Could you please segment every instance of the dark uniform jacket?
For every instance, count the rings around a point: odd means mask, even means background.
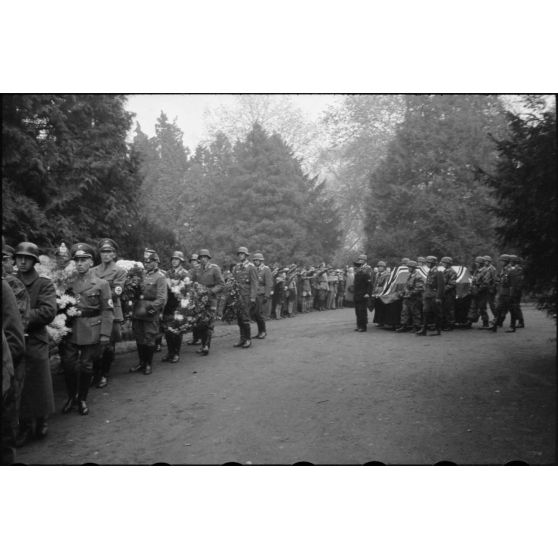
[[[137,301],[134,307],[133,318],[143,320],[154,321],[159,318],[159,314],[165,306],[167,299],[167,285],[165,277],[159,269],[150,272],[146,272],[143,279],[143,286],[141,299]]]
[[[403,298],[413,298],[419,296],[424,292],[425,288],[425,282],[423,278],[421,273],[417,269],[410,273],[409,274],[403,293]]]
[[[372,283],[370,274],[368,270],[363,268],[358,268],[360,269],[355,269],[354,282],[354,302],[362,302],[365,298],[365,294],[371,295],[372,291]]]
[[[273,279],[270,268],[262,263],[258,266],[256,268],[258,278],[257,295],[263,295],[267,298],[270,298],[273,288]]]
[[[206,287],[214,297],[224,289],[224,281],[220,267],[216,264],[208,262],[205,268],[201,267],[193,271],[193,281],[197,282]]]
[[[443,271],[444,279],[444,292],[447,294],[451,292],[456,290],[457,278],[457,274],[455,270],[450,266]]]
[[[510,296],[517,297],[521,295],[524,280],[522,268],[518,265],[510,267],[508,272],[510,284]]]
[[[25,286],[28,292],[31,306],[28,323],[26,329],[27,336],[25,354],[25,377],[22,394],[20,412],[20,418],[25,420],[34,417],[45,416],[54,411],[54,399],[49,362],[49,337],[45,326],[53,320],[57,313],[56,292],[53,282],[48,278],[39,276],[34,268],[30,273],[23,274],[18,272],[17,277]]]
[[[441,299],[443,298],[444,288],[444,276],[443,272],[439,271],[437,266],[433,266],[433,267],[429,269],[425,283],[425,289],[423,295],[423,299],[432,299],[436,298]]]
[[[24,335],[24,329],[20,315],[15,295],[12,290],[7,281],[3,279],[2,282],[2,326],[11,358],[14,368],[17,367],[23,356],[25,348]]]
[[[16,277],[25,285],[29,296],[30,304],[29,320],[26,328],[26,332],[30,338],[48,345],[48,334],[46,329],[46,325],[52,322],[57,313],[56,292],[53,284],[51,280],[45,277],[40,277],[37,272],[34,270],[24,275],[19,272]]]
[[[69,337],[70,342],[79,345],[92,345],[98,343],[101,335],[111,337],[114,315],[112,293],[108,282],[95,274],[92,269],[86,273],[78,276],[69,286],[72,290],[77,300],[77,308],[81,311],[81,316],[75,318],[72,327],[72,331]]]
[[[235,265],[233,269],[233,275],[238,284],[241,298],[246,301],[257,298],[258,277],[256,269],[253,263],[246,260],[244,262],[240,262]]]
[[[106,265],[103,263],[91,269],[94,274],[100,278],[106,280],[109,284],[111,291],[114,310],[114,320],[119,322],[123,321],[123,316],[120,298],[126,278],[126,271],[118,266],[115,262],[111,262]]]
[[[26,328],[29,320],[30,310],[30,299],[27,290],[22,282],[13,275],[6,275],[4,278],[13,291],[24,329]]]

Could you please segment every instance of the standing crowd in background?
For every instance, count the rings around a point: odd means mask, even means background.
[[[108,237],[93,245],[77,242],[69,250],[63,242],[56,251],[50,275],[42,272],[40,248],[32,242],[20,242],[14,250],[3,241],[2,292],[3,331],[2,398],[2,463],[14,462],[16,449],[35,439],[42,439],[48,434],[48,418],[55,410],[50,361],[53,344],[57,347],[68,398],[60,410],[64,415],[77,411],[81,416],[89,415],[88,395],[90,387],[105,388],[109,382],[117,342],[121,341],[123,324],[130,322],[139,362],[128,371],[150,375],[154,366],[154,355],[162,350],[162,339],[166,340],[166,355],[160,360],[170,364],[179,362],[184,332],[193,333],[189,345],[199,345],[198,355],[209,356],[216,320],[238,323],[239,339],[234,348],[249,349],[253,339],[264,340],[268,334],[266,322],[308,313],[354,307],[357,333],[366,332],[369,312],[373,312],[376,326],[425,336],[430,328],[435,336],[459,326],[470,328],[481,319],[481,328],[497,332],[509,311],[511,318],[509,333],[525,326],[520,305],[523,287],[523,272],[518,256],[501,254],[497,270],[490,256],[478,256],[472,271],[466,316],[458,323],[456,315],[456,275],[451,257],[433,257],[403,258],[394,271],[405,270],[408,276],[394,303],[384,304],[381,298],[393,272],[382,260],[372,268],[363,253],[349,267],[337,268],[321,263],[316,266],[267,264],[262,251],[251,254],[245,245],[236,251],[237,263],[224,269],[212,261],[211,251],[204,248],[190,255],[187,261],[182,251],[169,252],[170,268],[161,270],[159,253],[146,247],[142,262],[134,262],[131,268],[122,267],[127,260],[117,260],[118,244]],[[253,337],[251,324],[255,323],[257,332]]]

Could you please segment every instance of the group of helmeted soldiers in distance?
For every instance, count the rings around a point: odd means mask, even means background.
[[[418,335],[426,335],[430,326],[433,335],[441,335],[441,331],[450,331],[456,327],[456,303],[457,273],[453,267],[453,259],[447,256],[441,258],[440,265],[435,255],[413,260],[404,257],[400,263],[409,271],[405,285],[399,293],[402,302],[400,315],[394,328],[398,332],[414,332]],[[464,327],[469,328],[481,318],[482,322],[481,328],[495,332],[502,326],[506,315],[510,313],[510,327],[506,331],[512,333],[525,326],[522,311],[520,306],[524,281],[520,258],[515,255],[502,254],[499,258],[500,268],[496,269],[490,256],[476,256],[470,287],[470,304]],[[357,332],[366,332],[368,321],[367,310],[376,309],[375,321],[380,328],[386,326],[383,317],[385,309],[378,301],[390,276],[384,261],[379,261],[373,270],[366,262],[366,255],[362,254],[355,262],[354,293]],[[493,314],[493,320],[489,320],[488,306]]]
[[[132,330],[136,343],[138,362],[130,371],[152,374],[154,353],[160,351],[163,335],[166,341],[167,354],[161,361],[174,364],[179,361],[183,334],[170,326],[180,301],[173,287],[185,281],[203,286],[208,297],[210,318],[193,330],[190,345],[200,345],[198,352],[202,357],[209,354],[215,321],[221,314],[226,283],[233,282],[238,296],[234,314],[239,330],[239,339],[234,348],[251,348],[252,339],[264,340],[267,335],[266,321],[270,318],[292,317],[298,312],[343,308],[345,297],[354,301],[358,332],[366,331],[367,313],[381,294],[390,274],[383,260],[372,270],[363,254],[354,263],[354,269],[335,269],[323,263],[317,266],[266,266],[262,252],[251,253],[242,245],[236,252],[238,261],[223,273],[206,248],[190,256],[188,269],[183,251],[171,252],[169,271],[159,269],[160,258],[154,249],[144,250],[140,297],[134,301],[131,317]],[[52,279],[39,274],[36,268],[41,256],[38,246],[31,242],[21,242],[14,250],[3,240],[3,274],[2,289],[3,311],[2,421],[3,463],[13,460],[16,447],[21,447],[31,439],[42,439],[48,434],[48,416],[54,412],[54,398],[50,364],[48,325],[52,323],[59,311],[55,286]],[[64,271],[72,259],[75,270],[65,288],[75,298],[76,312],[70,332],[59,342],[58,348],[67,394],[61,413],[68,414],[75,410],[82,415],[90,413],[87,399],[90,386],[106,388],[115,354],[115,344],[121,340],[124,317],[121,300],[128,275],[117,263],[118,244],[110,238],[103,238],[94,249],[89,243],[76,243],[69,249],[62,243],[55,256],[57,269]],[[436,257],[430,256],[421,261],[403,260],[410,272],[402,294],[403,308],[398,331],[412,330],[424,336],[430,323],[436,333],[453,328],[456,278],[451,258],[443,257],[439,269]],[[494,268],[490,257],[477,257],[472,280],[472,302],[468,318],[468,326],[482,318],[482,327],[496,331],[502,324],[507,313],[511,312],[511,331],[524,326],[520,305],[523,274],[517,256],[502,255],[500,271]],[[426,280],[419,269],[423,262],[427,269]],[[257,324],[257,335],[252,336],[251,321]],[[491,308],[494,318],[489,324],[487,305]],[[94,266],[96,256],[101,262]]]

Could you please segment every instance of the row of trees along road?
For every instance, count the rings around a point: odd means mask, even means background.
[[[243,96],[235,110],[212,119],[212,139],[191,152],[183,146],[181,129],[161,112],[153,138],[146,135],[137,124],[132,143],[128,141],[134,115],[126,110],[124,95],[3,95],[2,99],[2,202],[3,232],[11,245],[28,238],[48,251],[64,240],[66,244],[109,236],[119,242],[123,256],[137,258],[148,244],[166,254],[175,248],[191,252],[206,246],[224,263],[231,262],[238,244],[265,251],[268,260],[310,262],[324,259],[340,265],[365,248],[371,257],[386,258],[394,263],[404,256],[449,254],[466,265],[474,255],[507,251],[525,256],[528,287],[546,297],[548,307],[556,303],[556,276],[552,258],[556,248],[556,156],[555,103],[542,96],[515,96],[514,107],[495,95],[345,95],[328,107],[319,123],[307,128],[300,114],[292,111],[286,97]]]

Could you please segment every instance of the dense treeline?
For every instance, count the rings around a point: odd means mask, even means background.
[[[431,254],[439,256],[448,255],[466,265],[474,255],[495,254],[497,248],[495,233],[496,219],[492,212],[494,201],[491,190],[478,176],[479,168],[492,170],[497,160],[497,148],[491,136],[501,137],[505,132],[504,110],[498,97],[483,95],[407,95],[404,116],[387,148],[386,154],[370,175],[366,209],[365,231],[368,250],[389,259]]]
[[[218,133],[211,144],[198,147],[193,155],[183,147],[181,130],[162,113],[157,122],[155,136],[150,138],[137,126],[132,145],[125,142],[134,116],[125,109],[125,97],[121,95],[5,95],[3,99],[2,170],[3,231],[9,244],[26,239],[38,243],[43,250],[53,249],[59,242],[93,241],[108,235],[120,243],[122,255],[139,258],[144,246],[151,245],[166,255],[176,248],[191,252],[203,246],[211,249],[217,258],[233,257],[239,243],[266,251],[269,257],[282,261],[308,262],[331,257],[341,241],[339,217],[326,193],[324,182],[305,174],[290,148],[278,134],[270,134],[256,123],[245,138],[232,145],[225,135]]]
[[[37,242],[46,251],[61,242],[92,241],[107,235],[119,242],[122,256],[138,258],[147,244],[167,255],[175,248],[190,252],[206,246],[221,263],[230,263],[239,244],[264,251],[268,261],[310,263],[327,261],[340,266],[361,251],[395,264],[402,256],[448,255],[467,265],[473,256],[511,251],[525,258],[528,289],[547,295],[547,304],[555,303],[556,195],[556,105],[546,106],[544,96],[515,97],[513,107],[495,95],[348,95],[329,107],[321,122],[321,155],[312,175],[279,131],[280,114],[274,114],[274,129],[253,118],[246,134],[226,135],[214,122],[212,139],[191,152],[183,146],[181,129],[162,112],[151,138],[137,124],[132,142],[128,142],[134,115],[126,110],[124,95],[9,95],[2,96],[2,172],[3,232],[11,245],[25,239]],[[297,137],[318,137],[301,129],[296,129]],[[231,122],[224,120],[222,130],[229,130]]]
[[[530,95],[524,97],[524,115],[507,110],[506,119],[509,132],[508,137],[495,141],[499,156],[495,171],[483,173],[486,183],[490,186],[496,197],[495,213],[499,219],[496,231],[503,246],[509,246],[524,259],[526,284],[531,292],[537,293],[540,306],[556,317],[557,289],[556,266],[555,256],[557,251],[556,188],[556,105],[547,105],[547,100],[538,96]]]

